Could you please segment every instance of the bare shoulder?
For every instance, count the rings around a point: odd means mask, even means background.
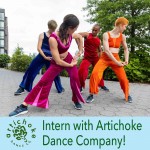
[[[74,39],[82,37],[79,33],[73,33],[72,36]]]
[[[44,39],[44,33],[40,33],[42,34],[39,34],[39,38],[42,39]]]
[[[108,39],[108,33],[106,31],[103,35],[103,39]]]
[[[126,40],[126,37],[123,33],[122,35],[122,39],[125,40]]]
[[[49,42],[53,43],[57,43],[56,39],[54,37],[50,37],[49,40]]]

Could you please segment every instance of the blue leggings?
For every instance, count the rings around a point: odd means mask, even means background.
[[[33,82],[35,78],[39,72],[41,68],[45,65],[46,66],[46,70],[48,69],[50,65],[50,61],[46,60],[39,54],[32,60],[32,61],[30,65],[26,71],[23,77],[22,81],[19,86],[23,88],[29,92],[32,90]],[[59,76],[56,76],[54,80],[56,88],[59,94],[60,93],[62,92],[62,88],[61,81]],[[46,56],[50,56],[51,58],[51,56],[52,55],[48,54],[45,53]]]

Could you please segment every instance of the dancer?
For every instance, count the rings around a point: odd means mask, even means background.
[[[84,56],[79,68],[78,73],[81,86],[81,93],[83,92],[83,88],[85,88],[85,80],[87,79],[88,75],[88,70],[90,65],[92,64],[93,68],[98,61],[102,52],[101,46],[101,42],[97,35],[100,31],[100,26],[97,24],[95,24],[92,29],[92,33],[84,32],[79,33],[83,38],[84,36]],[[104,87],[104,82],[103,78],[102,78],[99,84],[99,87],[102,87],[100,88],[106,91],[110,91],[109,90],[105,85]]]
[[[52,56],[50,51],[49,46],[48,40],[51,33],[54,32],[57,27],[57,25],[56,21],[52,20],[51,19],[48,23],[48,31],[40,34],[39,37],[37,48],[37,49],[39,53],[32,61],[30,65],[26,71],[23,77],[22,81],[19,86],[18,90],[13,94],[16,95],[21,95],[25,90],[29,92],[33,89],[32,88],[33,82],[35,78],[39,72],[41,68],[45,65],[47,70],[49,68],[51,59]],[[64,89],[61,84],[61,81],[59,75],[54,79],[54,80],[56,88],[59,94],[60,93],[64,91]]]
[[[98,89],[98,84],[102,77],[104,71],[108,66],[111,67],[117,76],[119,80],[121,88],[123,91],[125,96],[125,100],[129,102],[130,104],[132,101],[132,99],[130,95],[129,94],[129,82],[126,76],[126,74],[123,66],[127,65],[128,63],[129,57],[129,53],[126,41],[126,38],[124,34],[121,33],[125,30],[129,22],[126,18],[122,17],[120,17],[115,21],[115,25],[114,29],[110,31],[103,34],[103,40],[104,52],[103,52],[101,57],[95,66],[92,72],[90,79],[90,91],[89,89],[90,94],[87,98],[86,102],[89,103],[93,101],[94,100],[93,95],[93,94],[97,94],[99,90]],[[124,49],[125,60],[123,63],[120,59],[118,54],[119,52],[120,45],[121,43]]]
[[[80,86],[79,80],[78,77],[78,72],[76,64],[77,64],[77,59],[76,57],[82,55],[81,54],[83,49],[83,45],[82,36],[78,34],[74,33],[77,29],[79,24],[79,20],[78,19],[75,15],[71,14],[64,16],[63,23],[59,26],[59,31],[55,33],[55,32],[50,35],[49,41],[52,58],[51,64],[50,66],[41,79],[37,84],[27,96],[22,104],[15,109],[14,111],[9,114],[9,116],[16,116],[20,114],[23,114],[28,112],[28,104],[38,107],[44,108],[48,108],[49,104],[48,100],[48,96],[54,79],[63,69],[66,69],[70,77],[70,83],[72,91],[72,100],[74,104],[76,109],[81,109],[82,107],[83,106],[79,103],[81,102],[85,102],[80,92],[79,86]],[[74,59],[68,51],[69,48],[72,40],[72,38],[77,39],[80,41],[78,46],[79,50],[79,51],[77,55]]]

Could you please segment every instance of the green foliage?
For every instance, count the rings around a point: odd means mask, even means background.
[[[23,53],[23,49],[18,46],[15,50],[15,51],[11,59],[11,64],[12,62],[10,69],[12,70],[19,71],[23,72],[26,71],[26,70],[31,62],[33,57],[31,56],[26,55]]]
[[[131,52],[129,64],[126,67],[125,65],[125,70],[128,78],[129,80],[129,81],[133,82],[137,82],[150,83],[150,54],[147,52],[143,53],[142,51],[138,50],[134,52],[134,54],[132,53]],[[115,74],[111,69],[112,68],[107,68],[104,75],[104,79],[109,80],[111,80],[116,81],[117,79],[116,75]]]
[[[117,18],[122,16],[126,17],[129,21],[129,24],[126,31],[125,30],[125,34],[127,38],[127,42],[130,53],[130,61],[129,65],[125,68],[127,72],[128,77],[130,81],[147,82],[150,80],[148,76],[150,74],[149,70],[150,62],[150,17],[150,1],[148,0],[95,0],[87,0],[87,6],[82,9],[88,11],[88,15],[87,15],[89,19],[87,21],[92,23],[96,23],[100,24],[101,28],[101,33],[103,33],[109,31],[113,29],[114,23]],[[105,73],[105,79],[113,80],[117,80],[117,79],[115,75],[110,68],[108,68]],[[123,58],[123,52],[121,52],[119,57]],[[102,38],[102,34],[98,36],[100,36],[100,38]]]
[[[89,19],[87,21],[94,23],[97,23],[101,25],[101,33],[103,33],[112,29],[113,29],[114,23],[116,19],[117,18],[122,16],[126,17],[129,21],[129,25],[125,33],[128,38],[127,40],[128,44],[128,47],[131,48],[131,52],[135,51],[137,49],[145,48],[149,47],[150,39],[150,35],[149,37],[150,31],[150,1],[148,0],[121,0],[87,0],[87,6],[82,10],[87,10]],[[102,35],[99,36],[102,37]]]
[[[147,52],[143,52],[142,50],[138,50],[134,52],[134,53],[135,54],[131,53],[130,60],[129,64],[125,67],[125,69],[127,73],[127,75],[130,81],[136,82],[138,81],[142,82],[146,82],[150,83],[150,54]]]
[[[10,59],[10,57],[6,54],[0,54],[0,67],[2,68],[7,67],[7,63],[9,63]]]
[[[68,74],[66,70],[65,69],[61,71],[63,72],[60,73],[60,76],[67,77],[68,77]]]

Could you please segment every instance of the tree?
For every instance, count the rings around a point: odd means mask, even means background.
[[[149,65],[150,67],[150,14],[150,1],[148,0],[87,0],[87,6],[82,10],[87,10],[89,19],[87,21],[89,22],[96,23],[100,24],[101,28],[101,33],[103,33],[112,29],[114,25],[114,21],[119,17],[123,16],[127,18],[129,20],[129,24],[126,31],[125,30],[125,34],[127,37],[127,42],[130,52],[130,58],[134,58],[139,60],[141,66],[144,67],[143,72],[148,75],[150,72]],[[102,36],[101,34],[100,37]]]
[[[110,28],[113,28],[114,22],[118,17],[122,16],[126,17],[129,21],[128,31],[127,29],[126,34],[128,38],[128,44],[131,50],[131,52],[135,52],[135,50],[149,48],[150,40],[150,1],[148,0],[87,0],[87,6],[83,9],[88,11],[88,17],[91,17],[86,21],[92,22],[96,22],[100,24],[101,25],[102,33],[103,33],[112,29]]]

